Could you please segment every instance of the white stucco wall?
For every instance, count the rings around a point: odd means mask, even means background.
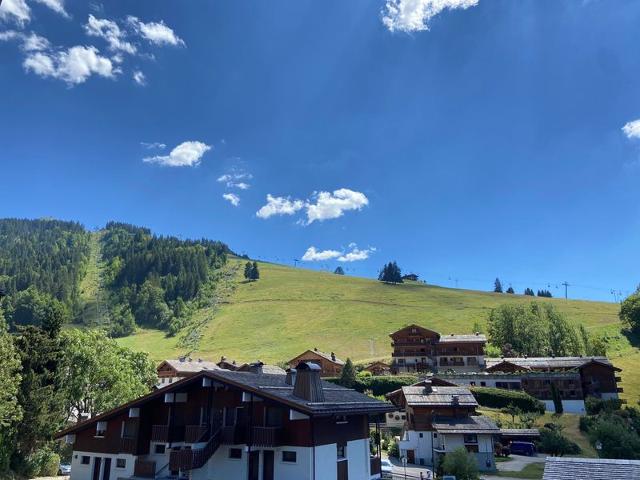
[[[336,444],[327,444],[329,445],[315,446],[315,466],[316,480],[337,480],[337,448]]]
[[[361,439],[347,442],[347,450],[346,452],[348,460],[348,478],[351,479],[357,480],[370,478],[370,460],[369,439]]]
[[[102,458],[100,472],[100,479],[102,479],[104,472],[104,460],[110,457],[111,463],[110,480],[117,480],[118,477],[128,477],[133,476],[135,460],[135,456],[128,454],[118,454],[118,455],[94,453],[90,452],[74,451],[72,456],[71,469],[71,480],[91,480],[94,466],[95,458],[98,457]],[[126,468],[116,468],[117,458],[126,459]],[[81,464],[82,456],[89,456],[91,460],[88,466]]]
[[[618,399],[619,397],[618,393],[616,392],[609,392],[605,393],[601,393],[601,396],[603,400]]]
[[[563,409],[565,413],[584,414],[586,413],[586,409],[585,405],[584,400],[562,400]],[[541,400],[545,405],[545,410],[549,412],[555,412],[555,406],[553,400]]]
[[[406,450],[414,450],[415,460],[416,464],[420,464],[420,459],[423,459],[425,465],[432,465],[432,459],[433,448],[432,443],[432,432],[428,431],[420,432],[411,430],[406,432],[404,439],[400,441],[399,446],[401,457],[407,455]],[[422,434],[422,439],[419,435]]]

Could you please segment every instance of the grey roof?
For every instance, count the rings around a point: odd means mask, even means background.
[[[584,479],[595,480],[640,480],[640,461],[636,460],[610,459],[598,459],[555,457],[546,457],[545,462],[543,480],[569,480],[573,479],[580,480]]]
[[[526,368],[532,368],[536,369],[545,368],[578,368],[585,364],[593,361],[607,365],[612,366],[611,362],[607,357],[601,356],[596,356],[592,357],[517,357],[489,358],[485,358],[486,368],[491,368],[503,362],[508,362]]]
[[[481,334],[451,334],[447,335],[442,335],[439,340],[439,343],[443,343],[454,342],[458,343],[461,342],[467,342],[471,343],[478,342],[482,342],[486,343],[487,339],[485,335]]]
[[[450,417],[438,417],[434,418],[432,425],[435,431],[443,433],[456,434],[474,433],[475,434],[496,434],[500,433],[499,427],[489,418],[485,416],[471,416],[469,417],[460,417],[456,418]]]
[[[500,429],[500,434],[507,437],[510,436],[539,436],[540,434],[539,430],[534,428],[530,429],[506,429],[502,428],[504,429]]]
[[[345,363],[344,361],[336,357],[335,356],[335,361],[332,357],[330,353],[323,352],[316,349],[309,349],[292,359],[289,363],[291,363],[296,360],[300,357],[305,355],[306,353],[311,352],[324,358],[329,361],[339,365],[344,365]]]
[[[213,362],[197,359],[199,360],[191,360],[169,359],[164,361],[173,368],[179,373],[193,373],[198,372],[204,370],[218,370],[220,369],[215,362]]]
[[[408,405],[413,406],[450,406],[454,404],[454,398],[457,397],[459,406],[468,406],[477,407],[478,403],[468,388],[456,386],[404,386],[402,391]]]

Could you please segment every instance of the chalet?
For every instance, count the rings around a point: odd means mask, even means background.
[[[407,420],[405,424],[399,445],[401,456],[406,457],[409,463],[432,466],[436,467],[442,455],[462,447],[475,454],[480,469],[484,471],[495,470],[494,441],[501,431],[492,420],[476,413],[478,403],[467,388],[455,386],[434,386],[428,379],[417,385],[407,386],[388,394],[387,398],[400,409],[406,412]]]
[[[484,368],[484,350],[487,340],[485,336],[479,333],[468,335],[442,335],[437,332],[415,325],[410,325],[390,334],[393,349],[391,370],[393,374],[404,373],[416,373],[434,371],[477,371]]]
[[[374,361],[376,362],[371,363],[365,367],[364,366],[364,371],[367,371],[376,376],[388,375],[391,373],[391,369],[389,365],[383,362],[379,361]]]
[[[316,364],[303,362],[285,375],[221,370],[203,370],[145,396],[61,431],[55,435],[73,446],[71,480],[187,478],[194,480],[223,480],[238,479],[261,480],[368,480],[372,474],[379,474],[379,457],[370,457],[369,423],[395,407],[354,391],[320,380],[320,369]]]
[[[405,281],[417,281],[419,280],[419,276],[417,274],[413,273],[409,273],[402,276],[402,279]]]
[[[335,353],[331,352],[330,354],[319,351],[316,347],[312,350],[308,350],[287,362],[290,368],[292,368],[300,362],[311,362],[317,364],[321,369],[321,376],[326,377],[332,377],[340,375],[345,362],[336,357]]]
[[[193,375],[203,370],[218,370],[219,368],[215,363],[203,360],[199,358],[195,361],[189,357],[181,357],[178,359],[171,359],[162,361],[157,367],[158,383],[158,387],[163,387],[185,378]]]

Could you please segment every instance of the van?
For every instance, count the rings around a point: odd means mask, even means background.
[[[535,446],[532,442],[516,441],[511,442],[509,447],[510,449],[510,453],[519,455],[534,456],[536,452]]]

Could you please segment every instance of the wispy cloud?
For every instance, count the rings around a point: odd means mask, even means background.
[[[126,19],[132,27],[144,38],[151,43],[158,45],[162,45],[185,46],[185,42],[175,34],[175,32],[162,21],[158,22],[150,22],[146,23],[141,21],[135,16],[130,16]]]
[[[163,143],[157,142],[140,142],[140,145],[149,150],[158,149],[165,149],[167,145]]]
[[[104,39],[108,44],[109,49],[112,51],[121,51],[130,54],[135,54],[137,50],[133,44],[125,40],[126,32],[121,29],[115,21],[107,19],[100,19],[91,14],[90,13],[87,23],[83,26],[87,35]]]
[[[222,195],[223,198],[228,201],[235,207],[239,206],[240,202],[240,198],[237,194],[231,193],[226,193]]]
[[[66,18],[71,18],[65,9],[64,4],[64,0],[34,0],[37,2],[42,4],[46,6],[55,12],[61,15]]]
[[[11,21],[22,27],[31,20],[31,10],[25,0],[3,0],[0,5],[0,20],[5,21]]]
[[[167,155],[147,157],[142,160],[146,163],[153,163],[165,166],[174,167],[193,167],[199,165],[204,154],[212,148],[212,147],[202,142],[196,141],[186,141],[177,146]]]
[[[477,5],[480,0],[387,0],[382,13],[382,21],[389,31],[393,31],[411,32],[429,30],[429,23],[431,19],[440,13],[445,10],[462,9],[466,9]]]
[[[75,46],[66,50],[60,51],[39,51],[28,54],[23,63],[26,72],[32,72],[42,77],[48,77],[62,80],[71,86],[83,83],[94,74],[107,78],[112,78],[120,72],[114,65],[110,59],[101,55],[97,48],[90,46]]]
[[[20,42],[20,48],[25,52],[41,51],[50,49],[50,43],[47,39],[32,32],[28,34],[12,30],[7,30],[9,31],[0,32],[0,41],[6,41],[15,40]]]
[[[630,139],[636,139],[640,138],[640,119],[636,119],[638,120],[631,121],[625,124],[622,128],[622,130],[626,136]]]
[[[351,243],[346,251],[342,250],[318,250],[313,246],[309,247],[302,257],[302,260],[311,262],[318,261],[324,261],[336,259],[337,261],[346,263],[365,260],[369,258],[370,255],[377,250],[373,247],[365,249],[359,249],[355,243]]]
[[[142,71],[137,70],[133,72],[132,77],[135,83],[141,86],[145,86],[146,84],[146,77]]]
[[[256,212],[257,217],[264,219],[279,215],[292,215],[304,208],[305,204],[303,201],[294,199],[293,201],[290,197],[275,197],[268,193],[267,198],[267,203]]]
[[[244,180],[249,180],[253,178],[252,174],[245,172],[236,172],[222,175],[218,177],[217,182],[225,184],[227,188],[237,188],[243,190],[247,190],[252,186]]]

